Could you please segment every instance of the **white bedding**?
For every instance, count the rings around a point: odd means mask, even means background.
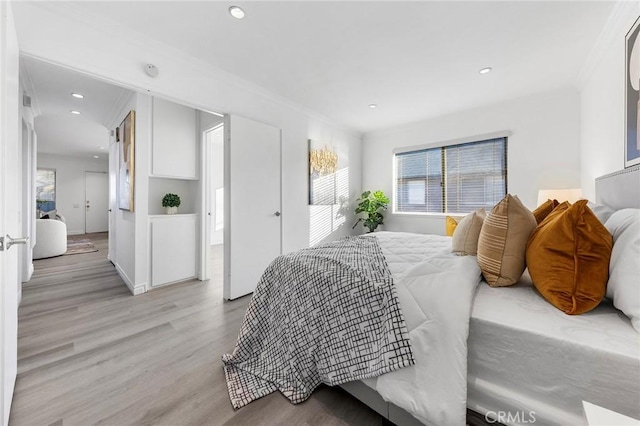
[[[451,237],[390,232],[376,232],[397,287],[399,299],[410,334],[416,365],[364,381],[387,401],[396,404],[427,425],[465,425],[466,406],[483,415],[490,411],[511,413],[509,424],[530,424],[534,415],[537,424],[560,425],[584,424],[582,400],[640,419],[640,339],[627,317],[606,301],[593,311],[577,316],[566,315],[549,304],[535,291],[527,274],[513,287],[493,288],[481,281],[475,256],[456,256],[450,253]]]
[[[451,237],[390,232],[378,232],[374,234],[378,239],[396,284],[399,300],[409,332],[416,364],[364,382],[374,389],[386,400],[406,410],[426,425],[464,425],[466,417],[467,337],[472,298],[481,276],[474,256],[456,256],[451,253]]]
[[[640,418],[640,339],[627,317],[606,301],[593,311],[577,316],[566,315],[544,300],[535,290],[526,274],[516,286],[504,288],[492,288],[482,281],[478,288],[472,308],[469,342],[468,407],[483,414],[489,411],[522,412],[519,418],[527,421],[530,409],[535,412],[536,424],[555,425],[584,425],[582,404],[584,400],[634,418]],[[527,424],[515,421],[509,424]]]

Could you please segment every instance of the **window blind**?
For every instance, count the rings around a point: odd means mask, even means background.
[[[442,183],[443,179],[442,170],[442,152],[438,149],[430,149],[396,154],[396,171],[397,175],[396,206],[397,211],[410,212],[420,212],[441,211],[443,199]]]
[[[451,213],[467,213],[480,208],[490,209],[507,194],[507,137],[495,139],[399,153],[395,154],[396,172],[396,180],[395,207],[397,212],[428,212]]]

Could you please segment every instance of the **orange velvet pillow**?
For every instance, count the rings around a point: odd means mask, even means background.
[[[543,203],[539,206],[532,212],[536,220],[537,224],[539,224],[560,204],[556,199],[550,200],[550,199]]]
[[[559,205],[538,225],[529,238],[526,251],[526,262],[534,285],[543,297],[553,305],[567,314],[580,314],[595,308],[605,295],[609,269],[609,262],[613,244],[611,235],[595,215],[587,206],[587,200],[581,200],[572,205],[566,202]]]

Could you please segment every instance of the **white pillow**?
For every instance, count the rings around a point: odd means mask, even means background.
[[[480,233],[486,214],[484,207],[469,214],[460,220],[454,231],[452,241],[452,252],[456,253],[459,255],[477,255],[478,241]]]
[[[640,334],[640,209],[623,209],[612,214],[605,224],[613,238],[613,246],[609,269],[609,278],[607,286],[606,296],[612,300],[615,307],[619,309],[630,318],[632,324],[636,331]]]
[[[605,205],[593,203],[594,202],[588,202],[587,206],[589,207],[600,221],[601,223],[605,224],[610,217],[615,211],[611,208]]]

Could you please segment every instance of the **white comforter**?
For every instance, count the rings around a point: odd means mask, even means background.
[[[378,232],[374,234],[378,239],[397,286],[399,300],[409,332],[416,365],[364,381],[386,400],[406,410],[426,425],[464,425],[466,421],[467,373],[467,341],[472,298],[481,277],[475,256],[456,256],[451,253],[451,237],[391,232]]]

